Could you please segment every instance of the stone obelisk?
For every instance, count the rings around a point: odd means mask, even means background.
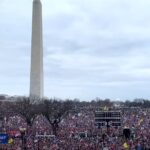
[[[30,81],[30,98],[43,98],[43,41],[42,24],[42,5],[40,0],[33,0],[32,25],[32,34],[31,51],[31,64]]]

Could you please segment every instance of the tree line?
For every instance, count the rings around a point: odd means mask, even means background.
[[[96,100],[88,101],[79,101],[78,99],[72,100],[66,99],[68,100],[52,99],[41,99],[43,100],[37,99],[31,99],[28,97],[18,97],[13,100],[14,101],[10,101],[4,100],[6,101],[0,101],[0,119],[1,121],[4,117],[13,116],[17,114],[23,116],[26,120],[27,123],[30,127],[32,124],[32,122],[37,115],[41,115],[45,116],[51,125],[54,133],[55,135],[59,123],[62,119],[63,118],[68,115],[68,113],[72,111],[76,112],[80,109],[84,109],[86,108],[90,109],[102,107],[108,106],[106,107],[114,107],[114,104],[118,103],[120,105],[120,109],[122,107],[133,107],[150,108],[150,102],[149,100],[141,99],[136,99],[133,101],[128,101],[128,100],[124,102],[121,101],[115,102],[108,99],[103,100],[99,98],[94,99]]]

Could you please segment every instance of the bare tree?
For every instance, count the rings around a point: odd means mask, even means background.
[[[71,110],[73,105],[72,106],[72,102],[68,100],[64,101],[60,101],[59,99],[59,101],[55,99],[52,99],[48,100],[44,100],[42,104],[41,103],[42,108],[41,106],[42,109],[41,112],[49,121],[51,125],[53,130],[53,134],[56,135],[57,135],[57,129],[59,128],[59,124],[63,117],[68,114],[69,110]]]
[[[29,126],[30,125],[32,124],[32,120],[34,117],[34,116],[38,114],[38,107],[39,109],[38,105],[40,104],[33,103],[33,99],[31,102],[30,98],[26,97],[18,97],[20,98],[16,98],[18,99],[13,103],[12,108],[14,112],[23,116],[24,116]]]

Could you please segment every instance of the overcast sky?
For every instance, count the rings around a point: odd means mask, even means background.
[[[78,98],[84,100],[89,100],[97,97],[104,98],[119,99],[150,98],[150,8],[150,0],[42,0],[43,8],[43,30],[44,50],[44,72],[45,76],[44,83],[44,95],[48,97],[69,98]],[[12,95],[29,95],[29,90],[31,39],[32,7],[32,0],[0,0],[0,86],[0,93]]]

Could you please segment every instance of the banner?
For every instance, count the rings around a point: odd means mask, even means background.
[[[7,144],[8,142],[8,135],[6,134],[0,134],[0,144]]]
[[[12,130],[13,131],[9,131],[8,134],[10,136],[14,138],[20,137],[21,136],[20,131]]]

